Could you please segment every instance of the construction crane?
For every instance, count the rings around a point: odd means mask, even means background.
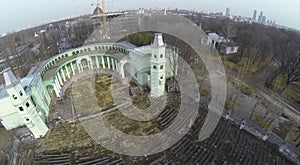
[[[102,16],[103,26],[106,22],[106,14],[105,7],[105,3],[109,2],[113,2],[118,0],[112,0],[106,1],[108,0],[102,0]],[[97,9],[98,16],[100,17],[100,13],[101,15],[100,10],[100,6],[99,8],[100,4],[99,0],[97,0],[97,2],[96,3],[92,3],[91,6],[95,5]]]

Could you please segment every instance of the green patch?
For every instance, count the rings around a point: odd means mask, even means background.
[[[200,95],[205,96],[211,97],[210,96],[210,91],[208,89],[204,88],[199,88]]]
[[[255,122],[263,128],[265,128],[265,129],[269,127],[271,123],[271,122],[262,117],[258,115],[256,115],[254,114],[251,119],[252,120]]]
[[[226,101],[225,104],[225,108],[229,110],[235,110],[237,106],[234,102],[230,101]]]
[[[289,96],[293,99],[298,102],[300,102],[300,93],[298,88],[297,90],[297,87],[291,84],[286,85],[285,83],[286,79],[284,74],[281,74],[277,76],[273,82],[273,86],[278,90],[285,93],[285,94]]]
[[[279,123],[279,127],[274,128],[272,131],[283,139],[287,140],[286,138],[291,128],[291,123],[287,122],[283,122],[285,123]]]
[[[159,132],[160,130],[158,126],[155,122],[151,121],[137,121],[129,118],[125,116],[119,111],[114,111],[106,114],[105,113],[105,117],[109,123],[117,129],[125,133],[134,135],[139,136],[144,136],[154,134]]]
[[[252,96],[254,92],[254,89],[253,88],[249,86],[245,83],[232,76],[228,75],[227,78],[227,80],[231,82],[233,85],[234,86],[240,89],[240,91],[244,94],[248,96]]]
[[[150,32],[138,32],[140,33],[136,33],[129,35],[129,42],[139,47],[142,46],[150,45],[154,38],[154,34]]]
[[[295,86],[289,85],[285,90],[284,92],[298,102],[300,102],[300,92],[298,92],[299,88],[298,91]]]
[[[149,107],[151,105],[150,100],[146,94],[138,96],[131,98],[133,99],[132,101],[133,105],[134,105],[139,108],[141,109],[145,109]]]
[[[236,63],[226,59],[224,60],[223,61],[223,62],[225,66],[226,67],[239,73],[243,73],[244,74],[249,75],[255,72],[256,72],[259,67],[261,65],[263,65],[263,63],[260,63],[260,65],[259,64],[255,63],[252,65],[248,65],[247,62],[248,58],[244,57],[243,57]]]
[[[53,128],[52,127],[46,137],[45,141],[42,146],[43,150],[46,152],[62,152],[79,149],[82,148],[89,146],[90,144],[94,144],[94,140],[90,137],[80,123],[76,123],[68,124],[70,123],[65,123]]]
[[[113,100],[111,92],[111,82],[112,76],[108,74],[97,74],[95,78],[95,83],[96,95],[99,107],[101,108],[99,109],[105,109],[113,106]]]
[[[16,130],[17,129],[7,130],[3,127],[1,128],[0,129],[0,134],[1,138],[0,143],[0,150],[1,148],[4,152],[8,152],[13,142],[13,136]]]

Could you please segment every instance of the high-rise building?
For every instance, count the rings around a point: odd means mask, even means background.
[[[229,7],[227,7],[226,10],[225,16],[228,17],[232,16],[231,15],[231,12]]]
[[[262,24],[266,24],[266,16],[262,16],[261,22]]]
[[[261,11],[259,17],[258,16],[258,21],[256,22],[261,23],[262,23],[263,15],[263,11]]]
[[[254,10],[252,20],[255,21],[256,21],[256,18],[257,12],[258,11]]]

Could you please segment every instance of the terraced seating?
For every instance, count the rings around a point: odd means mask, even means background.
[[[67,164],[65,165],[70,164],[70,157],[71,159],[70,154],[64,154],[58,155],[60,154],[56,154],[52,155],[39,155],[34,158],[33,163],[34,164]]]
[[[176,158],[177,158],[180,163],[187,164],[205,164],[209,162],[213,156],[212,155],[207,149],[194,143],[189,137],[185,136],[178,142],[173,146],[170,149],[170,153]]]
[[[151,165],[174,165],[174,164],[171,160],[167,158],[167,155],[164,155],[158,159],[150,164]]]
[[[98,156],[98,157],[86,155],[85,156],[79,155],[77,155],[75,160],[75,164],[82,165],[88,165],[97,164],[102,165],[100,164],[107,165],[120,165],[124,164],[124,163],[121,157],[112,157]]]
[[[176,109],[173,109],[169,107],[166,107],[163,111],[158,117],[157,121],[160,125],[163,128],[167,128],[170,124],[171,126],[172,122],[175,118],[178,112]]]

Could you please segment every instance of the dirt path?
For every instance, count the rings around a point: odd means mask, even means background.
[[[256,95],[263,98],[267,101],[269,105],[273,105],[273,107],[276,107],[278,114],[283,113],[288,116],[296,122],[300,122],[300,109],[297,107],[293,107],[292,104],[285,100],[280,96],[273,91],[265,87],[264,84],[266,80],[270,73],[274,72],[277,68],[275,62],[272,62],[262,68],[261,68],[250,76],[245,79],[246,83],[256,90]]]

